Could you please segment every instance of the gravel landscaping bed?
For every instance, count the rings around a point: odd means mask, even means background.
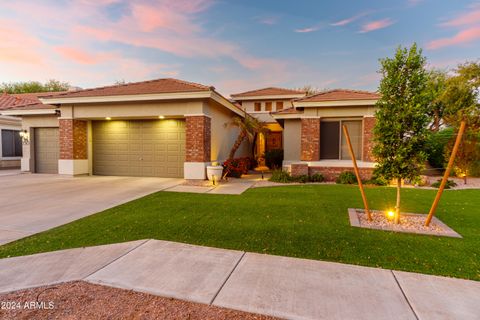
[[[0,313],[0,319],[191,319],[244,319],[248,320],[259,319],[276,319],[276,318],[195,303],[169,298],[88,283],[79,281],[50,286],[30,289],[0,295],[1,306]]]
[[[398,224],[394,223],[392,219],[387,218],[385,212],[376,210],[370,210],[372,221],[369,221],[366,212],[362,209],[349,209],[350,222],[352,226],[364,228],[384,230],[399,232],[423,234],[441,236],[456,237],[461,238],[461,236],[434,216],[429,226],[425,226],[426,214],[402,213],[400,215],[400,223]]]

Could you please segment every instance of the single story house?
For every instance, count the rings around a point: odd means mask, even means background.
[[[28,140],[23,146],[22,171],[76,175],[90,174],[103,175],[177,177],[188,179],[205,179],[205,167],[213,161],[225,161],[238,133],[238,129],[227,125],[234,116],[244,117],[245,113],[231,102],[216,91],[214,87],[170,78],[66,92],[40,97],[40,103],[23,105],[1,112],[5,115],[22,117],[22,128]],[[238,151],[237,156],[249,156],[249,147],[245,142]]]
[[[274,149],[283,149],[283,129],[272,115],[272,112],[276,112],[293,107],[293,100],[305,97],[306,93],[304,91],[273,87],[264,88],[240,93],[232,94],[231,98],[241,106],[247,113],[265,123],[268,130],[268,134],[259,134],[257,137],[255,154],[261,156],[267,151]]]
[[[375,105],[379,97],[378,93],[363,91],[338,89],[320,93],[295,100],[292,107],[271,113],[273,117],[283,128],[284,168],[290,171],[292,175],[298,175],[313,174],[318,172],[323,174],[327,180],[334,180],[342,171],[351,170],[353,166],[344,134],[342,128],[342,124],[347,126],[356,158],[362,177],[366,179],[371,177],[375,164],[372,154],[373,140],[373,128],[375,124]]]

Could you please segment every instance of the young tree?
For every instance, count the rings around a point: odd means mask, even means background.
[[[266,132],[265,123],[252,116],[246,114],[243,118],[237,116],[232,118],[230,122],[225,124],[225,126],[237,127],[239,130],[239,134],[229,154],[229,159],[233,159],[242,142],[245,140],[251,141],[252,143],[258,133]]]
[[[446,86],[447,78],[448,78],[447,73],[441,70],[437,70],[433,69],[435,70],[430,70],[427,74],[428,78],[427,82],[426,91],[428,102],[428,114],[431,119],[431,122],[429,126],[430,130],[437,132],[441,129],[440,128],[444,123],[444,115],[445,105],[442,96],[445,90]]]
[[[399,47],[393,58],[380,59],[381,67],[380,73],[383,75],[379,89],[381,96],[377,103],[376,122],[374,130],[374,139],[375,143],[373,153],[377,162],[377,173],[388,180],[395,179],[397,184],[397,194],[395,216],[395,223],[399,223],[400,209],[400,195],[402,179],[417,180],[426,160],[424,149],[428,133],[427,127],[429,120],[427,113],[426,85],[428,79],[425,67],[426,59],[422,56],[422,52],[414,43],[410,49]]]

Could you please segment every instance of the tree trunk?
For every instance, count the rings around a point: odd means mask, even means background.
[[[397,178],[397,194],[395,211],[395,215],[394,222],[397,224],[401,223],[400,222],[400,198],[401,192],[400,194],[401,188],[401,178]]]
[[[241,144],[242,143],[246,136],[246,132],[242,130],[239,134],[231,150],[229,155],[229,159],[233,159],[236,152],[239,148]]]
[[[440,119],[438,110],[435,110],[434,113],[434,130],[432,131],[438,132],[440,128],[439,129],[440,125]]]

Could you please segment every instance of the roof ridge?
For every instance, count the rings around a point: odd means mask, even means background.
[[[242,95],[256,92],[269,89],[276,89],[289,91],[294,92],[296,92],[300,94],[303,93],[307,92],[305,91],[294,89],[281,87],[277,87],[271,86],[269,87],[265,87],[257,89],[247,91],[239,93],[232,94],[229,96],[240,96]]]

